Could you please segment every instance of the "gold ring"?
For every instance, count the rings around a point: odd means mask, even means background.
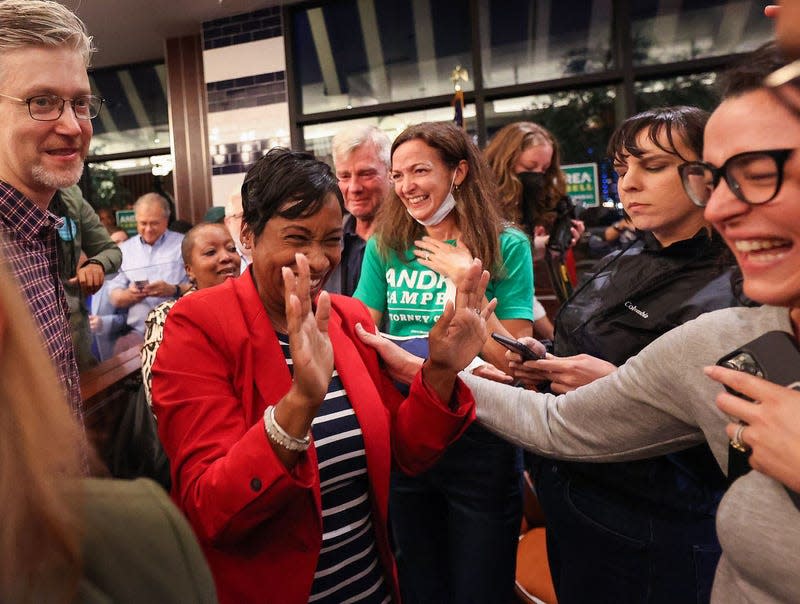
[[[749,448],[742,438],[744,430],[748,425],[741,422],[737,427],[733,437],[730,442],[731,446],[735,449],[741,452],[745,452],[749,451]]]

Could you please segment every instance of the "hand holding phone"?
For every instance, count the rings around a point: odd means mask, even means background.
[[[717,365],[751,374],[776,384],[800,390],[800,350],[789,333],[781,331],[770,331],[719,359]],[[727,391],[746,400],[753,401],[748,397],[725,386]]]
[[[520,355],[524,361],[544,359],[544,356],[540,356],[537,352],[517,340],[516,340],[495,332],[490,335],[493,339],[508,349]]]
[[[786,331],[770,331],[719,359],[717,365],[751,374],[778,385],[800,391],[800,352],[795,341]],[[732,481],[750,471],[749,457],[751,452],[742,435],[748,423],[740,420],[734,436],[729,445],[728,456],[728,479]],[[728,392],[738,397],[756,404],[759,402],[723,384]]]

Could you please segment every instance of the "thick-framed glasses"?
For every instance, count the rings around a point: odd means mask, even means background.
[[[800,59],[798,59],[773,72],[764,79],[764,85],[789,109],[800,119]]]
[[[86,120],[95,118],[99,113],[104,101],[102,97],[91,95],[83,95],[70,99],[65,99],[56,95],[38,95],[23,99],[0,93],[1,97],[23,104],[27,105],[29,114],[32,119],[39,121],[56,121],[62,116],[65,103],[69,102],[76,118]]]
[[[707,162],[697,161],[684,163],[678,167],[684,189],[692,202],[701,207],[706,206],[714,190],[723,177],[733,194],[743,202],[753,205],[762,204],[772,200],[778,193],[782,185],[784,173],[784,164],[796,149],[778,149],[740,153],[729,158],[721,167],[717,168]]]

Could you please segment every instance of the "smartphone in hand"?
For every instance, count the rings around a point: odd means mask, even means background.
[[[786,332],[776,330],[767,332],[750,342],[719,359],[717,365],[744,372],[760,377],[773,383],[795,389],[800,391],[800,350],[791,335]],[[747,397],[726,387],[729,392],[747,400],[752,400]]]
[[[719,359],[717,365],[755,375],[778,385],[800,390],[800,351],[794,339],[786,332],[776,330],[767,332],[750,342]],[[737,447],[730,443],[728,449],[728,480],[732,481],[750,471],[749,459],[750,451]],[[725,385],[727,392],[756,404],[756,401]]]
[[[495,332],[490,335],[493,339],[508,349],[519,354],[522,357],[523,361],[535,360],[539,360],[545,357],[539,355],[533,350],[527,346],[516,340]]]

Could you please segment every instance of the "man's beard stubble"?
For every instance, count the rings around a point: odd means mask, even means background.
[[[84,166],[82,162],[69,170],[56,171],[47,169],[40,164],[33,166],[31,171],[34,181],[46,187],[50,188],[59,189],[69,187],[78,183],[83,173]]]

